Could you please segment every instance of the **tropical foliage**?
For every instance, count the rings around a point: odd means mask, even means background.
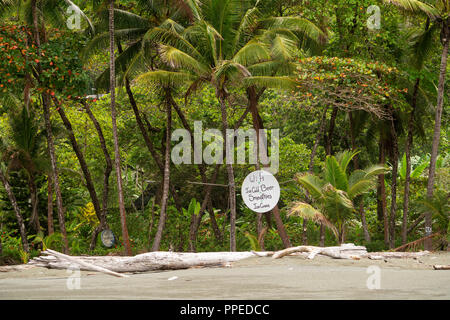
[[[447,249],[449,233],[448,199],[450,181],[449,130],[448,49],[450,40],[449,0],[377,0],[381,15],[379,29],[368,26],[371,16],[367,9],[374,1],[192,0],[112,0],[108,1],[54,0],[0,0],[0,217],[0,263],[24,262],[47,247],[75,254],[134,254],[150,250],[200,251],[239,250],[272,250],[303,243],[324,245],[348,241],[365,244],[370,250],[391,249],[417,240],[426,249]],[[240,194],[240,185],[249,172],[268,166],[262,161],[256,164],[174,164],[169,156],[177,142],[171,140],[172,132],[182,127],[188,131],[194,144],[196,121],[202,122],[202,133],[211,128],[226,134],[226,129],[280,129],[279,169],[276,175],[281,187],[281,200],[271,213],[258,215],[246,207]],[[104,247],[99,234],[110,228],[118,239],[114,248]],[[269,130],[261,137],[271,139]],[[225,151],[234,155],[238,148]],[[244,150],[252,147],[246,141]]]

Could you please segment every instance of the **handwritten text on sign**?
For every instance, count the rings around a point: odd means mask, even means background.
[[[280,188],[277,180],[270,172],[262,170],[258,170],[251,173],[245,178],[241,189],[241,193],[244,201],[248,208],[255,212],[262,213],[272,210],[278,202],[280,195]]]

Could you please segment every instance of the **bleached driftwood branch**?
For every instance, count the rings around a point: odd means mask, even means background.
[[[88,270],[96,271],[104,273],[110,275],[118,277],[128,277],[127,275],[121,274],[110,270],[103,267],[98,266],[91,263],[86,262],[81,259],[69,256],[50,249],[45,250],[43,253],[48,255],[52,255],[58,258],[63,259],[72,263],[78,265],[87,269]]]
[[[114,256],[78,256],[76,257],[70,256],[70,260],[52,251],[47,250],[44,256],[37,257],[30,261],[29,264],[44,267],[58,269],[69,269],[73,264],[77,264],[81,270],[92,271],[101,271],[93,267],[106,269],[111,272],[118,273],[128,272],[132,273],[159,270],[170,270],[183,269],[200,266],[222,266],[232,262],[252,257],[263,256],[268,256],[270,253],[262,252],[255,253],[249,252],[216,252],[194,253],[160,252],[153,252],[141,254],[132,257]]]
[[[429,254],[429,251],[413,252],[372,252],[368,253],[366,247],[362,246],[356,246],[350,243],[351,244],[343,244],[340,246],[327,247],[305,246],[292,247],[276,252],[272,255],[272,258],[277,259],[295,253],[309,253],[306,259],[313,259],[317,255],[322,255],[331,257],[337,259],[351,259],[358,260],[362,258],[368,258],[374,260],[381,260],[395,258],[411,258],[416,259],[422,256]]]
[[[281,258],[287,255],[298,252],[305,252],[309,253],[306,259],[313,259],[318,254],[328,256],[337,259],[359,259],[363,256],[367,255],[367,251],[366,247],[362,246],[356,246],[353,244],[344,244],[340,246],[328,247],[304,246],[293,247],[278,251],[273,254],[272,258],[277,259]]]
[[[450,265],[433,265],[433,268],[436,270],[450,270]]]

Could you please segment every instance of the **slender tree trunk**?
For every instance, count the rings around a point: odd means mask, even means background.
[[[267,150],[267,146],[260,142],[259,130],[265,129],[258,112],[258,102],[259,96],[256,92],[256,90],[253,86],[247,89],[249,101],[249,108],[252,115],[252,119],[254,128],[256,132],[257,140],[257,162],[259,167],[258,158],[260,154],[259,149],[261,146]],[[281,217],[278,205],[277,205],[272,209],[272,213],[276,223],[278,232],[285,248],[291,247],[290,241]],[[268,162],[266,156],[266,151],[262,152],[264,159],[260,159],[265,163],[264,167],[269,167]],[[261,222],[257,222],[258,228],[261,228],[258,232],[262,232],[262,221]],[[258,234],[259,239],[260,234]]]
[[[129,83],[128,79],[125,79],[125,85],[128,97],[133,110],[138,127],[143,137],[145,143],[150,153],[158,167],[162,175],[164,175],[164,165],[151,140],[145,127],[136,102]],[[175,189],[171,183],[169,188],[178,212],[182,215],[182,207],[181,202]]]
[[[212,204],[211,198],[209,198],[208,205],[208,213],[210,217],[211,223],[211,228],[212,228],[215,235],[216,240],[221,243],[223,240],[223,235],[220,230],[214,213],[214,208]]]
[[[91,200],[93,204],[95,212],[97,217],[100,222],[100,225],[104,226],[105,224],[104,218],[95,188],[88,166],[85,160],[84,155],[79,146],[73,131],[72,125],[70,121],[67,117],[63,108],[62,107],[58,107],[56,102],[55,104],[58,112],[68,133],[69,140],[74,151],[76,155],[84,176],[86,182],[86,186],[90,195]]]
[[[170,99],[166,99],[166,108],[167,117],[166,134],[165,157],[164,169],[163,188],[163,193],[161,203],[160,219],[159,220],[157,232],[155,236],[152,248],[152,251],[159,251],[161,241],[163,233],[167,215],[167,209],[169,193],[170,177],[170,155],[171,135],[172,113],[172,106],[169,100]],[[166,95],[171,95],[167,91]],[[169,91],[170,89],[166,89]]]
[[[93,204],[96,215],[100,223],[94,230],[91,236],[90,250],[94,250],[96,245],[98,233],[107,227],[106,218],[106,214],[102,211],[92,178],[89,169],[85,160],[84,155],[79,146],[73,131],[72,125],[70,121],[67,117],[62,107],[57,107],[58,112],[68,132],[69,140],[76,155],[83,173],[86,182],[86,186],[90,195],[91,200]],[[111,169],[107,166],[106,171],[110,173]],[[59,105],[58,104],[55,98],[55,105]],[[102,204],[105,205],[105,202]],[[109,179],[109,173],[108,176]]]
[[[387,248],[389,245],[389,227],[387,211],[386,189],[385,182],[385,175],[383,174],[378,175],[377,200],[377,208],[378,220],[383,221],[384,237],[384,241]],[[380,131],[379,152],[379,163],[384,166],[386,162],[385,147],[385,143]]]
[[[197,235],[201,220],[203,216],[210,199],[212,189],[212,185],[204,185],[204,191],[205,195],[198,215],[191,215],[191,222],[189,230],[189,249],[192,253],[196,251],[196,243]],[[178,116],[182,123],[184,128],[190,133],[191,139],[191,145],[193,151],[195,149],[194,144],[194,134],[184,114],[181,109],[175,101],[172,101],[173,106]],[[206,169],[203,163],[202,163],[197,166],[203,183],[207,183],[208,180],[206,176]],[[217,164],[215,172],[210,180],[210,183],[215,183],[220,166]],[[213,214],[214,221],[215,223],[215,218]],[[212,219],[210,223],[213,223]]]
[[[118,135],[116,115],[115,86],[115,62],[114,47],[115,49],[114,40],[114,0],[109,0],[109,23],[110,45],[110,84],[111,106],[111,113],[113,133],[115,156],[115,166],[117,182],[120,215],[122,230],[122,236],[127,256],[132,254],[128,233],[126,221],[126,214],[125,210],[123,189],[121,173],[121,165],[120,152],[118,140]]]
[[[307,245],[308,243],[307,230],[308,230],[307,228],[308,220],[304,218],[303,220],[302,229],[302,243],[303,245]]]
[[[47,211],[47,219],[48,231],[48,235],[50,235],[54,233],[53,213],[53,190],[52,186],[53,182],[52,183],[51,175],[48,175],[48,192]]]
[[[317,133],[313,147],[311,151],[310,159],[308,167],[308,171],[311,175],[313,173],[314,163],[315,158],[320,141],[321,136],[322,136],[325,129],[327,113],[328,109],[327,105],[324,109],[318,133]]]
[[[211,194],[212,190],[212,185],[206,185],[206,192],[198,215],[193,214],[191,218],[191,222],[189,234],[189,249],[192,253],[196,251],[196,243],[198,231],[203,215],[210,201]],[[215,183],[217,178],[220,167],[220,165],[217,165],[211,179],[211,183]]]
[[[30,222],[32,223],[36,233],[39,233],[41,229],[40,226],[38,210],[38,195],[37,188],[34,176],[30,174],[29,183],[30,196],[31,200],[32,212]]]
[[[331,115],[329,124],[328,133],[326,136],[326,151],[327,155],[331,155],[333,154],[332,145],[332,137],[334,133],[336,119],[337,117],[338,109],[337,107],[333,107],[332,113]]]
[[[443,109],[445,82],[448,54],[450,39],[450,32],[448,22],[449,19],[443,22],[442,38],[443,46],[440,69],[437,103],[435,117],[435,123],[432,146],[427,187],[427,198],[431,199],[433,195],[434,182],[435,178],[436,163],[440,138],[441,126],[441,121]],[[431,212],[427,212],[425,216],[425,236],[432,234],[432,216]],[[425,240],[424,244],[425,250],[432,250],[432,238]]]
[[[236,209],[235,186],[233,165],[226,160],[226,165],[228,178],[229,188],[229,195],[230,217],[230,251],[236,251]],[[225,96],[226,94],[223,89],[216,89],[216,95],[219,101],[222,117],[222,131],[224,139],[226,140],[227,134],[228,125],[226,104],[225,100],[226,98]],[[226,155],[234,152],[234,150],[230,150],[230,146],[226,146]]]
[[[150,211],[150,221],[148,229],[148,248],[151,249],[150,247],[152,235],[153,228],[154,224],[155,212],[155,197],[153,197],[152,201],[152,205]]]
[[[47,134],[47,140],[51,164],[56,197],[57,208],[60,228],[64,243],[63,252],[68,253],[69,249],[65,225],[64,208],[63,210],[62,197],[59,182],[59,177],[58,173],[56,156],[51,127],[50,114],[50,99],[48,93],[44,93],[42,96],[42,103],[45,123]],[[39,53],[40,47],[40,39],[38,22],[37,5],[36,0],[31,0],[31,6],[33,23],[34,35],[36,46]],[[38,67],[38,77],[42,71],[40,63],[36,66]]]
[[[405,184],[404,189],[403,210],[402,233],[402,245],[406,244],[407,240],[407,229],[408,215],[409,201],[410,185],[411,163],[411,149],[413,141],[413,129],[414,117],[417,104],[417,98],[420,81],[420,78],[417,78],[415,84],[411,103],[412,109],[408,122],[408,130],[405,148],[406,165]]]
[[[365,214],[363,200],[361,195],[361,201],[359,205],[359,214],[360,216],[364,234],[364,238],[366,242],[370,242],[371,241],[370,234],[369,234],[367,222]],[[353,117],[351,112],[349,112],[350,133],[352,148],[353,152],[357,149],[356,144],[355,131]],[[357,155],[353,157],[354,168],[355,170],[359,169],[358,156],[359,155]]]
[[[337,117],[338,109],[337,107],[333,107],[332,113],[331,115],[329,124],[328,133],[325,138],[325,144],[326,142],[325,148],[327,156],[331,156],[333,151],[332,144],[332,139],[334,132],[336,119]],[[320,226],[320,235],[319,237],[321,246],[324,246],[325,236],[325,230],[322,224]]]
[[[325,245],[325,229],[323,224],[321,222],[320,227],[319,245],[320,247],[324,247]]]
[[[324,109],[318,133],[317,133],[313,147],[311,152],[310,159],[308,167],[308,173],[311,174],[313,173],[314,163],[315,158],[320,141],[320,139],[324,132],[326,124],[326,118],[328,109],[328,105]],[[303,220],[302,233],[302,244],[305,245],[307,244],[307,228],[308,220],[304,218]],[[323,229],[323,225],[321,223],[320,230],[320,246],[324,246],[325,238],[325,233]],[[307,203],[311,203],[311,199],[308,191],[306,189],[306,199]]]
[[[395,228],[397,205],[397,186],[398,164],[398,139],[396,131],[394,124],[394,120],[391,120],[392,147],[392,168],[393,166],[392,173],[391,194],[391,198],[390,221],[390,239],[389,243],[391,249],[395,247]]]
[[[52,179],[54,184],[59,222],[60,229],[63,236],[64,244],[64,253],[68,254],[69,249],[65,224],[64,208],[63,207],[61,191],[59,181],[59,175],[57,165],[57,161],[51,126],[50,113],[49,104],[50,106],[50,100],[47,94],[42,95],[42,103],[44,111],[44,117],[47,134],[47,141],[51,163],[52,171]]]
[[[16,198],[6,178],[3,173],[3,172],[0,167],[0,179],[7,193],[9,199],[12,205],[18,224],[20,234],[22,243],[23,250],[26,252],[29,252],[29,247],[27,239],[25,226],[23,217],[20,211],[20,209],[17,203]]]
[[[89,105],[85,101],[83,104],[88,115],[97,131],[100,143],[101,148],[103,152],[105,158],[106,166],[104,173],[103,183],[102,206],[102,219],[99,221],[105,223],[105,225],[100,224],[94,231],[91,238],[90,250],[93,250],[95,248],[97,237],[100,231],[107,228],[106,219],[108,211],[109,182],[109,178],[113,167],[111,158],[108,150],[106,144],[102,129],[99,123],[94,115],[91,110]]]

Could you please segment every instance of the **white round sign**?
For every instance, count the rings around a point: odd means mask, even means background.
[[[249,209],[255,212],[264,213],[273,209],[278,203],[280,196],[280,187],[277,180],[270,172],[262,170],[258,170],[251,173],[245,178],[241,188],[241,194],[245,203]]]

